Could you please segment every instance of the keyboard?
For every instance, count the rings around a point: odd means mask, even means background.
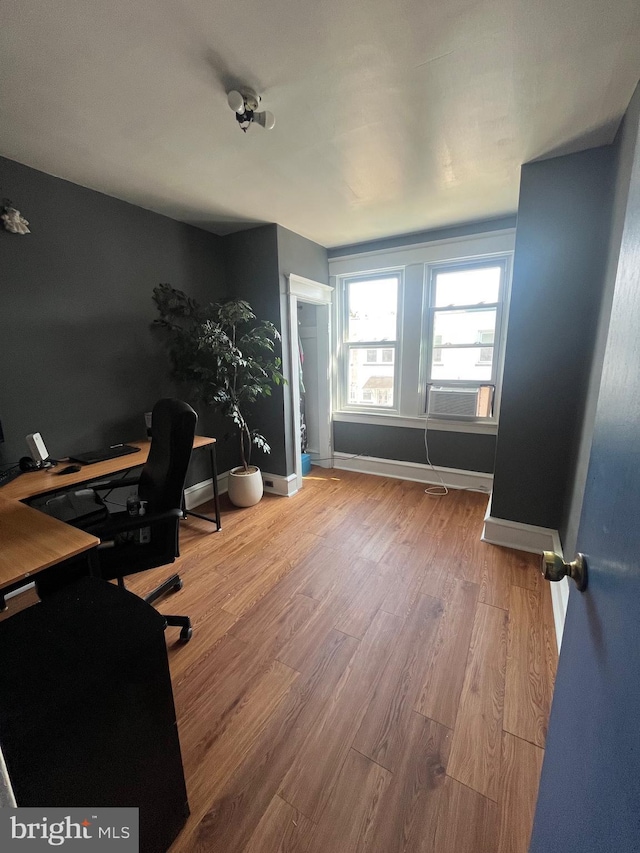
[[[24,473],[23,471],[18,468],[15,468],[0,472],[0,487],[9,483]]]
[[[83,453],[73,454],[68,455],[70,460],[84,464],[92,464],[97,462],[104,461],[133,453],[139,452],[139,448],[124,444],[117,445]]]

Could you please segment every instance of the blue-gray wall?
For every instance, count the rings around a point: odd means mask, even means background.
[[[160,397],[177,393],[169,377],[168,362],[160,342],[150,327],[156,313],[151,294],[156,284],[166,281],[202,299],[218,298],[223,292],[224,272],[222,238],[51,176],[0,157],[0,197],[10,199],[30,222],[31,233],[21,237],[0,229],[0,414],[6,442],[0,445],[0,464],[12,463],[28,452],[24,438],[30,432],[41,432],[52,457],[144,435],[143,413]],[[208,477],[206,460],[197,453],[190,472],[191,483]],[[201,433],[207,430],[206,417],[199,426]]]
[[[591,365],[606,272],[616,149],[610,146],[529,164],[522,167],[513,278],[491,510],[495,517],[562,530],[567,524],[566,491],[575,474],[580,431],[585,412]]]
[[[611,235],[605,277],[605,283],[594,343],[594,350],[585,406],[585,412],[580,432],[573,473],[566,490],[561,537],[565,554],[573,555],[576,550],[577,538],[591,447],[595,418],[615,285],[620,261],[620,251],[625,223],[630,224],[631,218],[626,216],[634,163],[638,156],[638,142],[640,134],[640,84],[629,106],[615,140],[613,148],[616,164]],[[638,182],[639,176],[635,175],[634,180]]]
[[[529,853],[630,853],[639,850],[640,757],[637,722],[640,715],[640,658],[638,640],[640,617],[640,530],[637,519],[640,514],[640,372],[640,152],[639,135],[640,95],[637,91],[628,110],[621,139],[620,169],[615,202],[614,224],[623,228],[613,233],[612,246],[616,276],[612,307],[607,320],[607,341],[598,380],[599,388],[595,423],[590,430],[592,445],[577,545],[588,556],[589,584],[583,595],[571,589]],[[577,807],[567,809],[566,792]]]

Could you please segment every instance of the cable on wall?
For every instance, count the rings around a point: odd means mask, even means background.
[[[430,459],[428,444],[428,415],[425,421],[424,440],[426,459],[427,463],[440,482],[440,485],[432,485],[425,488],[424,493],[433,497],[443,497],[449,494],[449,489],[445,484],[440,474],[436,469]]]

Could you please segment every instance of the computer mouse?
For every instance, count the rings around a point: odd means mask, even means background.
[[[59,471],[55,472],[57,476],[64,475],[78,472],[81,470],[81,466],[76,464],[67,466]]]

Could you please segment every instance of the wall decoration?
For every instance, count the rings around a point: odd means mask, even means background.
[[[4,225],[4,229],[12,233],[23,235],[30,233],[29,222],[22,216],[18,210],[13,207],[11,201],[4,199],[2,205],[0,217]]]

